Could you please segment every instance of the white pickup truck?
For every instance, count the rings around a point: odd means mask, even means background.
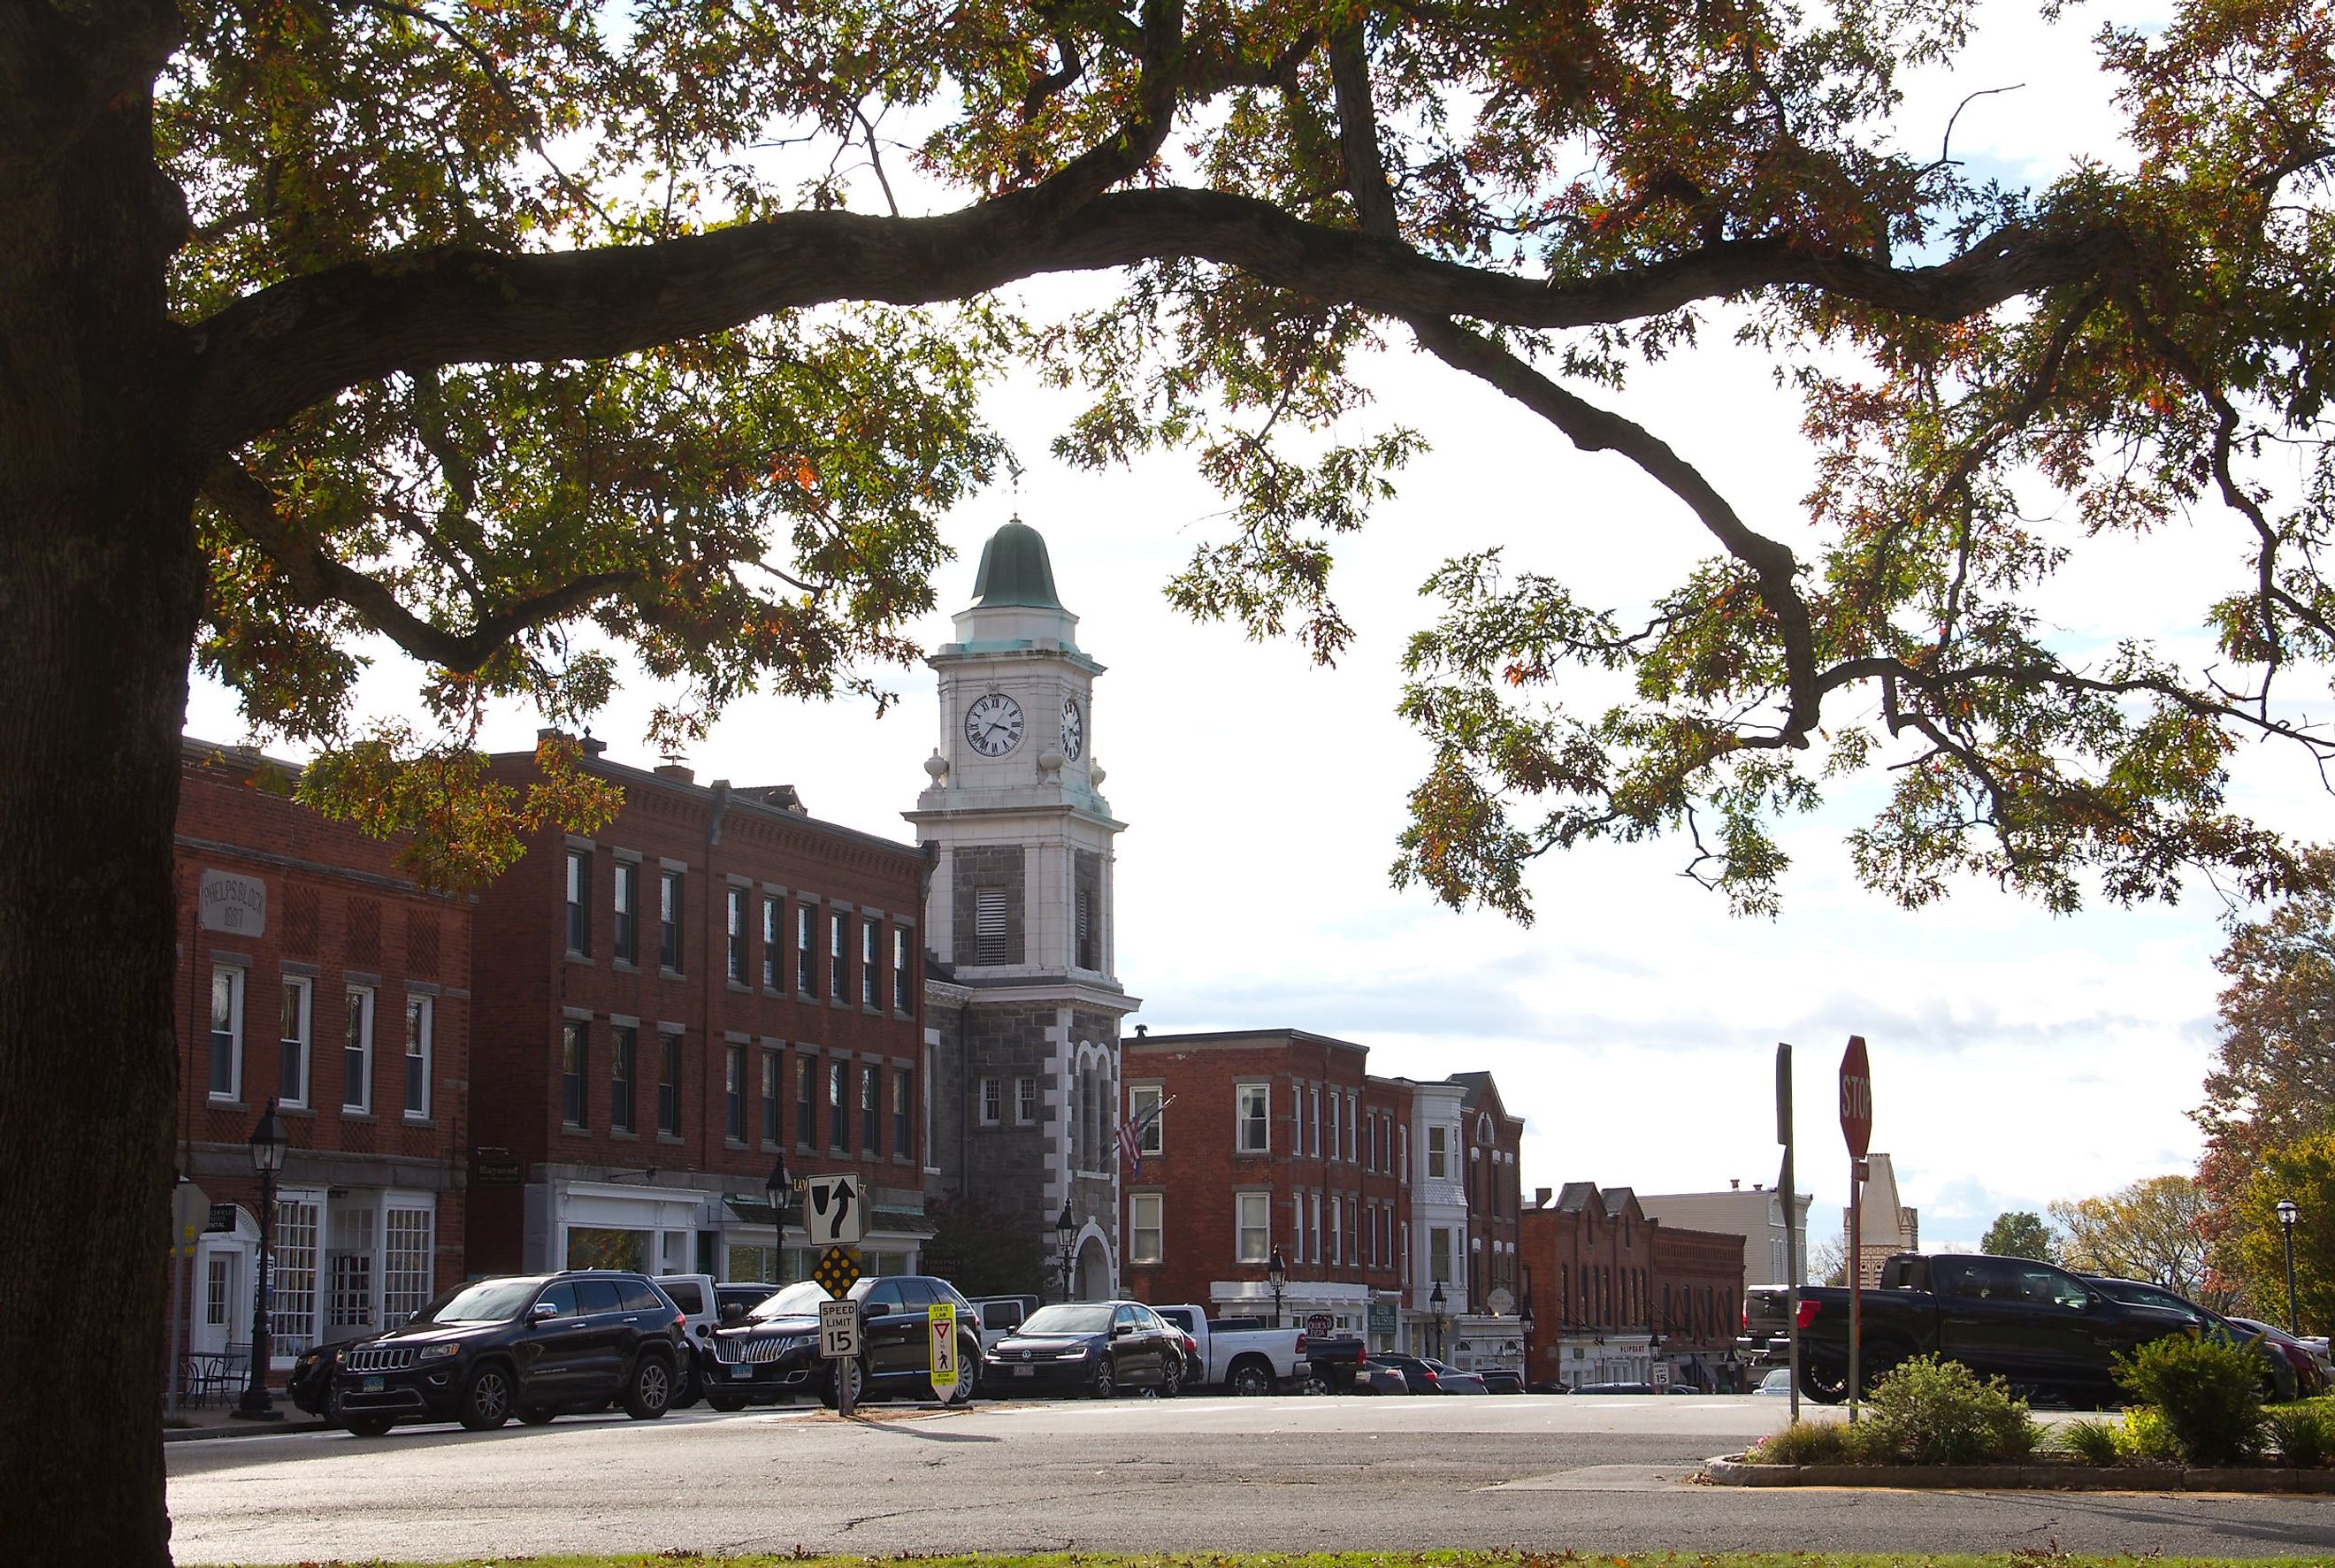
[[[1193,1338],[1203,1370],[1199,1381],[1238,1396],[1259,1396],[1284,1389],[1304,1389],[1310,1382],[1312,1374],[1304,1331],[1300,1328],[1234,1327],[1228,1322],[1212,1323],[1197,1304],[1155,1306],[1151,1311]]]

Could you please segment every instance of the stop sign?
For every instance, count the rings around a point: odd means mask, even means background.
[[[1862,1161],[1867,1156],[1872,1127],[1872,1098],[1870,1070],[1865,1042],[1862,1036],[1851,1035],[1839,1070],[1839,1118],[1851,1157]]]

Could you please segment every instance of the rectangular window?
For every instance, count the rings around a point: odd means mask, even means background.
[[[274,1359],[286,1361],[315,1344],[317,1331],[317,1285],[320,1205],[312,1197],[286,1196],[276,1202],[275,1224],[274,1303],[271,1318]]]
[[[211,1008],[208,1091],[210,1099],[232,1101],[239,1099],[245,975],[241,967],[222,964],[214,967]]]
[[[836,1000],[843,1000],[848,996],[848,965],[847,944],[847,929],[849,916],[836,911],[830,915],[828,959],[829,964],[829,995]]]
[[[1429,1227],[1429,1249],[1430,1282],[1448,1283],[1451,1278],[1451,1262],[1450,1257],[1452,1232],[1447,1227]]]
[[[361,1113],[371,1111],[371,1079],[374,992],[371,988],[353,986],[347,989],[344,1060],[344,1109]]]
[[[1334,1265],[1344,1263],[1343,1199],[1334,1195],[1331,1198],[1330,1260]]]
[[[829,1143],[834,1152],[848,1152],[849,1129],[848,1065],[838,1060],[828,1063],[829,1116]]]
[[[880,1134],[879,1081],[877,1067],[863,1064],[860,1074],[859,1099],[861,1117],[862,1148],[867,1155],[873,1156],[878,1152]]]
[[[661,968],[678,973],[682,969],[683,872],[661,869],[659,876],[659,950]]]
[[[765,1051],[761,1060],[761,1141],[765,1147],[775,1148],[780,1143],[783,1130],[781,1096],[782,1087],[781,1059],[776,1051]]]
[[[308,1104],[313,982],[305,977],[284,977],[279,1023],[279,1100],[286,1107],[304,1108]]]
[[[660,1075],[658,1088],[658,1130],[662,1135],[678,1137],[681,1132],[681,1105],[682,1036],[667,1033],[659,1035]]]
[[[563,1125],[578,1129],[586,1126],[587,1025],[583,1021],[568,1020],[563,1025],[561,1075]]]
[[[207,1260],[204,1317],[205,1326],[221,1327],[227,1324],[231,1308],[229,1298],[233,1285],[232,1265],[229,1254],[214,1251]]]
[[[1444,1178],[1448,1176],[1448,1128],[1437,1124],[1427,1128],[1428,1144],[1427,1174],[1429,1179]]]
[[[1236,1213],[1236,1259],[1239,1263],[1262,1264],[1269,1260],[1269,1195],[1263,1192],[1242,1192],[1235,1195]]]
[[[990,1076],[980,1080],[980,1118],[983,1124],[993,1126],[1002,1122],[1002,1079]]]
[[[1024,1125],[1033,1124],[1037,1118],[1037,1081],[1035,1078],[1026,1076],[1016,1079],[1016,1121]]]
[[[1310,1112],[1307,1153],[1309,1157],[1318,1158],[1321,1153],[1321,1109],[1319,1086],[1308,1086],[1308,1099]]]
[[[1163,1195],[1156,1192],[1129,1194],[1129,1263],[1139,1264],[1155,1264],[1163,1261]]]
[[[815,932],[815,911],[809,904],[799,902],[796,906],[797,948],[796,989],[803,996],[814,996],[817,992]]]
[[[764,896],[762,903],[762,948],[761,983],[766,990],[777,990],[780,984],[780,901],[774,896]]]
[[[1007,962],[1009,951],[1007,928],[1008,890],[1002,887],[979,887],[974,890],[975,901],[974,963],[982,964],[1001,964]]]
[[[1352,1164],[1357,1162],[1357,1140],[1360,1113],[1358,1095],[1350,1092],[1347,1096],[1346,1136],[1347,1139],[1346,1157],[1347,1163]]]
[[[1099,970],[1100,966],[1094,934],[1090,890],[1082,886],[1077,889],[1075,895],[1075,963],[1078,967],[1091,971]]]
[[[1137,1128],[1137,1147],[1142,1155],[1150,1156],[1164,1153],[1164,1121],[1163,1089],[1158,1085],[1130,1086],[1129,1092],[1129,1118]]]
[[[407,1119],[427,1119],[431,1109],[431,1070],[432,1046],[433,998],[410,995],[405,999],[404,1114]]]
[[[637,1030],[634,1026],[623,1025],[611,1028],[611,1098],[609,1125],[612,1130],[628,1133],[637,1132],[635,1104]]]
[[[1400,1185],[1406,1187],[1410,1184],[1408,1130],[1407,1124],[1398,1122],[1395,1136]]]
[[[732,886],[727,889],[725,916],[727,942],[727,975],[729,980],[743,984],[748,979],[749,939],[747,922],[747,889]]]
[[[809,1056],[799,1053],[795,1058],[797,1100],[797,1141],[805,1147],[816,1144],[817,1124],[813,1061]]]
[[[591,855],[589,851],[571,848],[566,854],[566,924],[567,949],[571,954],[588,955],[590,950],[588,908],[591,877]]]
[[[914,1012],[911,986],[910,938],[907,927],[895,925],[893,929],[892,989],[894,1010],[901,1013]]]
[[[724,1066],[725,1088],[725,1137],[730,1142],[743,1143],[746,1135],[745,1076],[745,1047],[732,1044],[726,1048]]]
[[[913,1073],[908,1068],[896,1068],[894,1073],[893,1122],[893,1155],[906,1158],[912,1153],[911,1128],[911,1108],[913,1102]]]
[[[409,1319],[434,1295],[434,1211],[431,1208],[391,1205],[385,1210],[383,1278],[383,1313],[384,1329],[397,1326]]]
[[[860,998],[863,1006],[872,1008],[877,1005],[879,966],[879,927],[875,920],[863,921],[861,935]]]
[[[325,1326],[335,1329],[371,1324],[373,1319],[374,1209],[344,1204],[333,1207],[329,1215],[330,1242],[325,1255]]]
[[[1311,1262],[1318,1265],[1323,1260],[1321,1194],[1317,1191],[1310,1195],[1310,1224],[1311,1243],[1308,1255]]]
[[[1236,1086],[1236,1151],[1243,1153],[1266,1153],[1269,1148],[1269,1084],[1246,1083]]]
[[[1333,1162],[1339,1160],[1341,1149],[1341,1096],[1333,1088],[1329,1096],[1328,1143],[1328,1158]]]
[[[616,961],[636,964],[638,961],[638,918],[640,907],[640,866],[637,862],[618,859],[614,866],[613,925],[614,957]]]

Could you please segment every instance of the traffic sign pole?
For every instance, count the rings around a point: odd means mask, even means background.
[[[1785,1205],[1788,1288],[1789,1393],[1789,1421],[1798,1422],[1801,1369],[1799,1308],[1803,1261],[1799,1253],[1794,1165],[1791,1045],[1780,1042],[1776,1052],[1777,1138],[1783,1149],[1779,1185]]]
[[[1869,1167],[1865,1164],[1871,1135],[1872,1100],[1870,1070],[1866,1043],[1861,1035],[1851,1035],[1839,1069],[1839,1118],[1849,1155],[1849,1309],[1848,1420],[1854,1424],[1858,1418],[1861,1390],[1862,1182]]]

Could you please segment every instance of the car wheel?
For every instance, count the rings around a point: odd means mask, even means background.
[[[349,1433],[361,1437],[376,1437],[385,1435],[391,1428],[392,1422],[389,1417],[366,1415],[348,1417],[344,1423]]]
[[[661,1418],[672,1406],[675,1378],[671,1365],[660,1355],[643,1353],[635,1362],[622,1398],[626,1415],[638,1421]]]
[[[1818,1360],[1811,1360],[1803,1366],[1801,1372],[1802,1391],[1815,1402],[1829,1405],[1843,1403],[1847,1397],[1848,1380],[1845,1363],[1832,1363]]]
[[[1182,1386],[1182,1366],[1180,1355],[1168,1360],[1164,1367],[1160,1395],[1164,1398],[1175,1398],[1180,1393]]]
[[[1261,1397],[1273,1392],[1273,1379],[1269,1366],[1252,1357],[1236,1362],[1230,1371],[1228,1385],[1231,1394],[1241,1397]]]
[[[1105,1354],[1097,1360],[1090,1383],[1090,1395],[1097,1399],[1110,1399],[1117,1393],[1114,1367],[1110,1357]]]
[[[748,1401],[733,1396],[707,1395],[706,1402],[714,1411],[724,1413],[732,1413],[745,1408]]]
[[[489,1363],[474,1369],[462,1392],[459,1413],[460,1423],[468,1430],[486,1431],[499,1428],[511,1418],[516,1401],[511,1371],[499,1363]]]
[[[693,1407],[704,1398],[704,1379],[694,1354],[685,1358],[685,1363],[676,1377],[674,1392],[667,1407],[671,1409],[685,1409]]]
[[[547,1424],[555,1418],[557,1412],[547,1408],[529,1406],[521,1406],[517,1412],[518,1420],[524,1425],[539,1426]]]

